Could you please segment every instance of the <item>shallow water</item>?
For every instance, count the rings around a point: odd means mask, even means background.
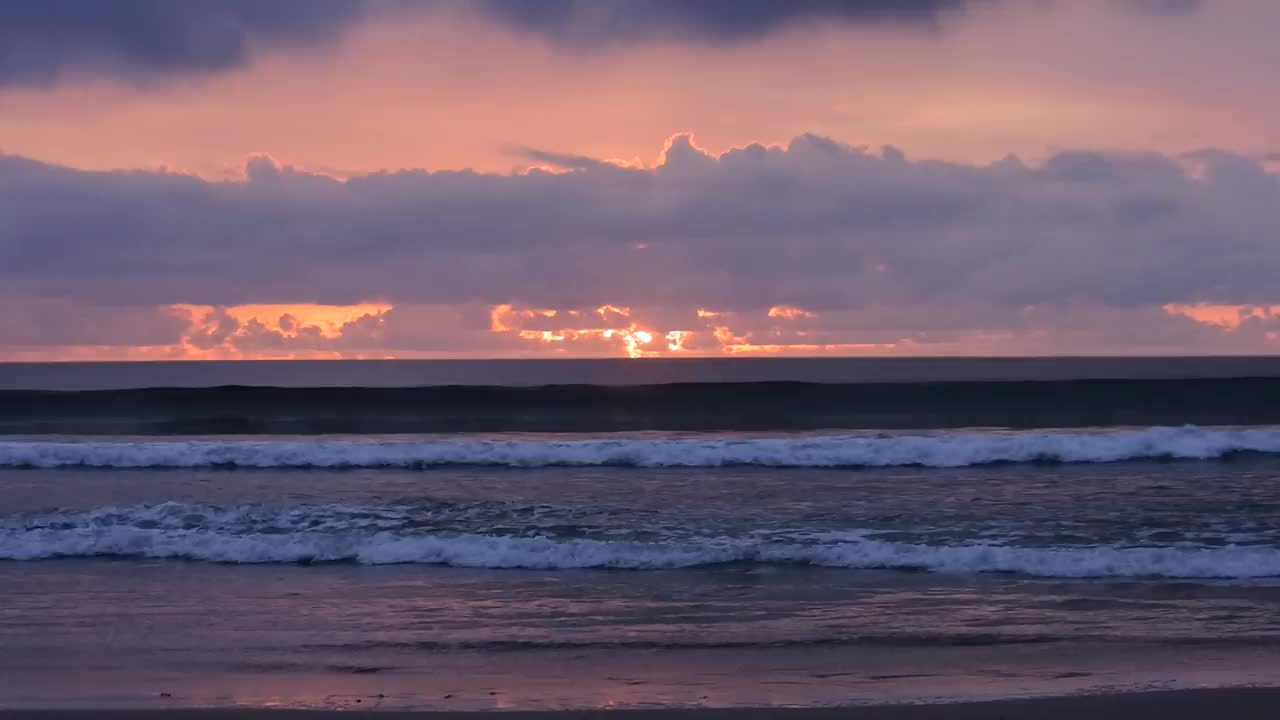
[[[1105,690],[1275,683],[1280,664],[1275,613],[1280,591],[1229,584],[1170,584],[1128,581],[1056,581],[994,576],[946,576],[805,568],[722,568],[649,572],[484,570],[414,566],[235,566],[167,561],[67,560],[0,565],[6,600],[0,613],[0,697],[11,706],[214,706],[369,707],[429,709],[802,705],[982,699]]]
[[[796,704],[983,698],[1126,687],[1167,687],[1274,682],[1280,631],[1280,458],[1257,454],[1205,460],[977,464],[954,467],[773,467],[754,465],[676,467],[431,465],[414,468],[0,468],[0,584],[0,697],[6,705],[235,705],[433,707],[437,708]],[[526,443],[579,441],[560,436],[520,439]],[[717,436],[716,442],[760,442],[753,436]],[[256,438],[254,443],[299,442],[299,438]],[[435,441],[397,437],[395,443]]]

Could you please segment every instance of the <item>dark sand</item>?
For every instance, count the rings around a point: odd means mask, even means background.
[[[326,711],[249,709],[67,710],[0,710],[0,720],[124,720],[135,717],[145,720],[244,720],[293,718],[315,720],[385,717],[420,718],[427,720],[501,720],[518,716],[521,720],[599,720],[623,718],[627,720],[953,720],[1012,720],[1016,718],[1035,718],[1041,720],[1091,720],[1161,718],[1168,720],[1217,719],[1245,720],[1280,717],[1280,688],[1245,688],[1139,692],[949,704],[859,706],[827,708],[598,710],[518,712],[504,711],[454,712]]]

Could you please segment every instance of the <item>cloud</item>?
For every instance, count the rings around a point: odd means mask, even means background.
[[[664,38],[723,44],[752,40],[788,26],[800,23],[838,23],[843,24],[892,22],[929,26],[943,13],[961,10],[975,0],[789,0],[785,2],[770,0],[539,0],[479,0],[478,7],[492,17],[517,29],[542,35],[557,43],[586,46]]]
[[[495,27],[536,37],[556,46],[586,50],[644,43],[675,43],[719,47],[748,43],[793,27],[894,27],[933,30],[944,20],[976,7],[1000,6],[1000,0],[290,0],[118,0],[43,0],[0,3],[0,90],[20,86],[52,86],[70,77],[98,74],[143,83],[174,76],[184,77],[237,69],[250,64],[264,52],[327,45],[364,22],[402,27],[436,25],[445,32],[474,33],[476,28],[464,20],[477,18]],[[1154,16],[1193,15],[1200,5],[1196,0],[1110,0],[1120,13]],[[401,60],[412,64],[415,53],[409,51]]]
[[[261,46],[294,46],[325,42],[365,11],[365,0],[123,0],[113,3],[96,0],[40,0],[36,2],[0,2],[0,86],[51,84],[70,72],[100,72],[143,78],[176,72],[224,70],[244,65]]]
[[[600,170],[615,165],[598,159],[585,156],[553,152],[525,147],[514,147],[510,151],[512,155],[544,165],[567,170]]]
[[[53,347],[73,344],[109,347],[166,346],[178,343],[191,320],[187,315],[166,306],[108,306],[57,299],[42,299],[38,302],[5,294],[0,296],[0,349],[14,350],[21,348]]]
[[[1219,150],[1180,156],[1070,151],[1033,166],[1011,158],[989,165],[913,160],[892,147],[872,152],[807,134],[782,147],[753,145],[713,156],[681,134],[669,140],[660,164],[644,169],[554,153],[569,169],[508,175],[421,171],[373,174],[342,180],[297,171],[265,157],[253,157],[245,181],[217,182],[162,172],[87,172],[0,155],[0,288],[31,303],[64,302],[101,306],[385,303],[394,310],[346,330],[332,348],[377,346],[462,351],[469,347],[503,351],[520,345],[518,334],[577,330],[615,350],[628,332],[715,332],[717,318],[697,316],[697,308],[723,313],[728,331],[758,345],[777,332],[805,332],[808,344],[954,342],[961,336],[1073,332],[1079,347],[1121,347],[1146,332],[1153,343],[1206,342],[1224,330],[1164,311],[1165,305],[1280,305],[1280,252],[1271,229],[1280,225],[1280,181],[1255,158]],[[192,345],[302,343],[277,312],[261,319],[264,330],[213,317],[188,339]],[[487,310],[501,304],[519,311],[628,308],[628,314],[561,323],[568,315],[527,317],[511,337],[494,338]],[[1105,332],[1101,319],[1113,317],[1135,324]],[[1249,342],[1267,342],[1268,326]]]
[[[1201,0],[1121,0],[1126,4],[1136,9],[1140,12],[1157,15],[1166,15],[1171,16],[1192,14],[1198,12],[1201,8]]]
[[[260,50],[324,44],[366,17],[396,17],[398,22],[415,22],[437,11],[470,10],[509,28],[541,35],[556,43],[583,46],[666,38],[696,42],[729,43],[758,38],[778,29],[800,22],[862,23],[887,21],[928,26],[943,12],[959,9],[976,0],[698,0],[476,0],[466,3],[441,0],[123,0],[114,3],[94,0],[44,0],[0,3],[0,87],[52,85],[70,74],[103,74],[143,81],[178,73],[206,73],[244,67]]]
[[[1262,353],[1280,349],[1280,307],[1171,306],[1164,308],[1119,309],[1085,305],[1015,309],[984,307],[882,307],[818,314],[796,308],[783,312],[717,312],[674,307],[534,309],[511,307],[403,305],[365,313],[341,324],[272,320],[268,308],[98,308],[65,304],[13,306],[0,339],[0,359],[228,359],[275,358],[624,356],[693,355],[985,355]],[[44,326],[37,334],[15,335],[26,327]],[[360,308],[319,308],[349,314]]]

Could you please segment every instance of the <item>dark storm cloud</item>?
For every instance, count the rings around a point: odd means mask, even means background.
[[[70,71],[89,71],[139,76],[185,71],[216,71],[246,64],[255,45],[295,45],[325,41],[363,13],[365,0],[15,0],[0,3],[0,85],[51,83]]]
[[[506,26],[546,36],[555,42],[583,45],[660,38],[723,43],[757,38],[786,25],[802,21],[931,23],[940,13],[961,8],[973,0],[576,0],[21,0],[0,3],[0,85],[48,85],[73,72],[90,72],[142,79],[174,73],[219,71],[243,66],[260,47],[304,45],[328,41],[359,19],[371,14],[397,14],[401,19],[433,11],[475,11]]]
[[[0,286],[15,294],[106,303],[230,305],[245,303],[324,303],[515,304],[530,307],[592,307],[605,303],[749,311],[786,304],[823,312],[872,307],[1024,309],[1091,305],[1139,308],[1171,303],[1279,303],[1280,253],[1272,229],[1280,225],[1280,182],[1255,159],[1218,150],[1180,159],[1153,154],[1063,153],[1036,167],[1010,159],[988,166],[910,160],[897,151],[868,152],[805,135],[784,148],[746,147],[715,157],[678,136],[656,169],[630,169],[549,154],[581,169],[510,176],[459,172],[379,173],[343,182],[252,160],[248,182],[214,183],[183,175],[143,172],[84,172],[0,155]]]
[[[943,13],[961,9],[975,0],[572,0],[478,0],[477,5],[492,16],[514,27],[544,35],[557,42],[586,45],[662,37],[720,43],[729,43],[757,38],[794,23],[804,22],[859,23],[875,22],[932,23]]]
[[[143,80],[177,74],[222,71],[244,66],[262,49],[323,44],[366,17],[394,17],[399,23],[432,16],[449,18],[452,13],[475,13],[504,27],[540,36],[558,45],[592,49],[622,43],[664,40],[721,45],[752,41],[797,24],[875,25],[890,24],[929,28],[948,15],[1001,0],[113,0],[20,0],[0,3],[0,87],[50,85],[73,73],[92,73]],[[1115,0],[1119,5],[1155,15],[1188,14],[1200,6],[1195,0]]]

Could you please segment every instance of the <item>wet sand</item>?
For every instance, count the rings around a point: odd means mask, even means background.
[[[1046,720],[1161,718],[1168,720],[1198,720],[1202,718],[1268,719],[1280,716],[1280,688],[1226,688],[1101,694],[1064,697],[947,704],[859,706],[832,708],[682,709],[625,710],[426,712],[235,709],[73,710],[0,710],[0,720],[125,720],[132,717],[147,720],[279,720],[289,718],[316,720],[386,717],[431,720],[501,720],[517,717],[521,720],[709,720],[1012,720],[1019,718]]]

